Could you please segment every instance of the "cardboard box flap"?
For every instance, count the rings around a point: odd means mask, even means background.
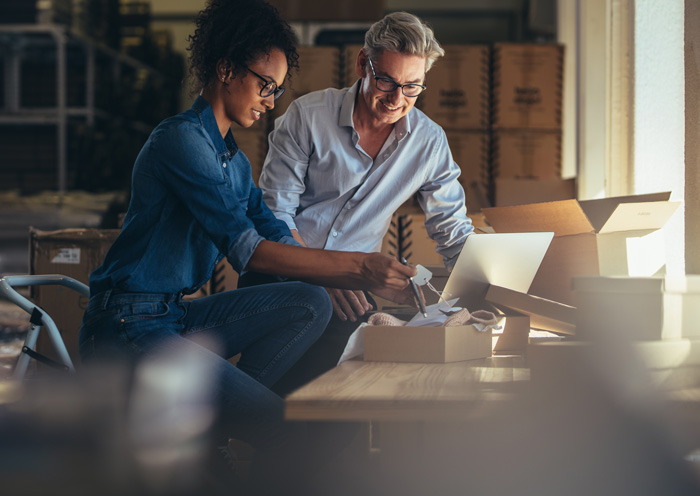
[[[590,200],[583,200],[579,202],[582,209],[596,232],[600,232],[606,222],[620,204],[654,202],[664,202],[670,199],[671,192],[664,192],[650,194],[622,196]]]
[[[632,203],[625,203],[618,205],[610,217],[600,229],[600,233],[643,230],[654,230],[662,228],[679,206],[680,202],[657,201],[659,202]]]
[[[552,231],[557,236],[561,236],[591,232],[595,231],[577,200],[564,200],[562,201],[539,203],[516,206],[487,208],[483,210],[484,215],[496,232],[533,232]]]

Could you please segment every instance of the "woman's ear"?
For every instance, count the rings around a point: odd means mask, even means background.
[[[216,73],[217,79],[221,82],[225,82],[226,80],[231,78],[231,72],[230,63],[229,63],[223,59],[220,59],[217,64],[216,69]]]

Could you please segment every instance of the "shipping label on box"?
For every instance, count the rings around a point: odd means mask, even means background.
[[[492,142],[492,164],[494,177],[554,178],[561,178],[561,157],[562,137],[560,131],[503,130],[499,130],[493,133]]]
[[[532,294],[563,303],[576,306],[575,295],[572,289],[572,277],[579,275],[630,275],[649,276],[663,272],[665,263],[665,252],[658,253],[659,240],[657,236],[647,236],[663,226],[681,203],[668,201],[670,192],[662,193],[582,201],[572,200],[484,209],[484,214],[496,232],[527,232],[554,231],[555,237],[529,290]],[[633,262],[641,258],[642,262],[636,266]],[[650,254],[645,259],[644,253]],[[650,260],[657,260],[651,265]]]
[[[275,117],[283,115],[292,101],[310,92],[330,88],[339,88],[341,82],[339,77],[340,65],[340,53],[338,48],[326,46],[300,46],[297,50],[299,54],[299,70],[285,84],[287,91],[276,101],[272,114]]]
[[[523,44],[497,43],[493,51],[493,58],[492,127],[500,129],[542,129],[557,130],[561,129],[562,117],[563,67],[564,50],[562,45],[554,44]]]
[[[38,275],[58,274],[73,278],[85,284],[89,284],[89,274],[101,264],[108,250],[120,232],[119,230],[81,229],[68,229],[56,231],[43,231],[30,229],[30,273]],[[89,299],[64,286],[35,286],[32,295],[37,304],[47,312],[57,325],[73,362],[79,364],[78,347],[78,332]],[[38,352],[57,359],[47,335],[41,332],[37,347]]]
[[[489,126],[490,101],[489,96],[489,47],[480,45],[445,45],[445,56],[437,60],[426,76],[426,85],[428,89],[422,94],[416,105],[433,120],[445,129],[454,130],[486,130]]]

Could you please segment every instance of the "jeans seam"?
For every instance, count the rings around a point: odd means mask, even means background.
[[[283,304],[274,306],[260,308],[255,311],[237,315],[236,317],[229,320],[218,321],[213,323],[208,323],[209,325],[188,329],[186,335],[189,335],[204,331],[216,327],[227,324],[266,312],[288,308],[299,307],[303,307],[310,311],[316,317],[315,313],[313,310],[313,306],[303,303],[291,303],[287,304]]]
[[[286,346],[279,351],[279,352],[258,375],[256,379],[263,379],[269,371],[286,353],[308,330],[312,324],[317,318],[317,314],[310,305],[300,305],[307,309],[311,313],[312,317],[304,327],[288,342]]]
[[[266,307],[244,314],[240,314],[237,318],[223,321],[204,327],[197,328],[196,330],[190,329],[185,336],[189,336],[224,324],[228,324],[251,316],[270,311],[286,308],[300,307],[305,309],[310,313],[312,317],[302,329],[275,355],[255,378],[257,380],[264,378],[269,371],[281,358],[309,329],[313,322],[317,320],[318,315],[313,306],[303,303],[291,303],[279,305],[272,307]]]

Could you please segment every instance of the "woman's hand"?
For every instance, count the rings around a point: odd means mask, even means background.
[[[408,287],[409,283],[409,278],[417,274],[415,267],[403,264],[394,258],[380,253],[366,253],[362,262],[362,276],[369,284],[368,288],[374,292],[383,288],[390,288],[396,290],[402,290]]]

